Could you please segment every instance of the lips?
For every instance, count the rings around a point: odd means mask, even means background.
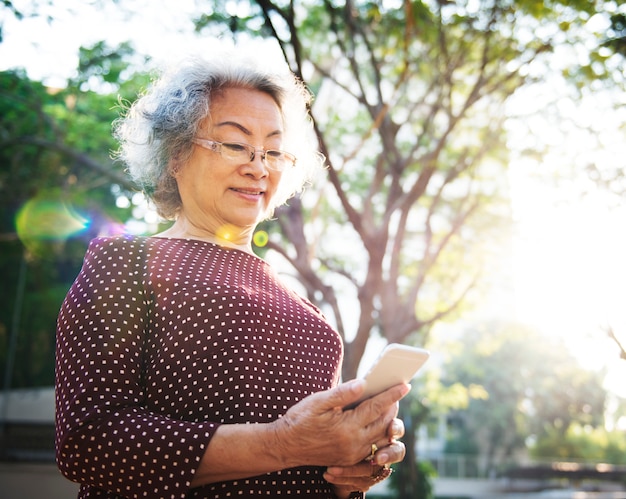
[[[254,196],[258,196],[263,195],[265,191],[264,190],[249,188],[231,188],[231,190],[245,195]]]

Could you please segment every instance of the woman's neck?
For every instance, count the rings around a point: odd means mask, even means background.
[[[251,246],[252,232],[232,225],[224,225],[215,229],[194,226],[186,218],[178,218],[171,227],[162,232],[155,235],[155,237],[189,239],[193,239],[215,243],[221,246],[234,248],[253,254]]]

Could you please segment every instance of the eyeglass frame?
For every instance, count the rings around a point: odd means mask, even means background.
[[[288,152],[277,149],[272,149],[256,148],[249,144],[238,142],[222,142],[204,138],[194,137],[192,142],[208,150],[218,153],[227,160],[236,160],[236,158],[230,157],[227,154],[237,154],[239,151],[227,150],[231,146],[237,146],[242,148],[241,152],[246,151],[249,153],[249,161],[252,162],[258,153],[264,165],[271,170],[281,172],[291,168],[295,167],[297,159],[296,156]],[[267,158],[267,153],[278,153],[287,159],[285,167],[277,168],[268,163]],[[222,148],[226,146],[227,155],[225,156]]]

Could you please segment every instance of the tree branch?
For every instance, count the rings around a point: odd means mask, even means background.
[[[616,343],[620,351],[620,358],[626,360],[626,349],[622,344],[615,334],[612,327],[608,325],[606,332],[611,339]]]
[[[94,160],[86,154],[76,150],[71,147],[59,142],[55,142],[36,137],[25,136],[10,139],[0,143],[0,148],[3,148],[15,145],[30,145],[49,150],[56,151],[91,170],[108,178],[114,183],[119,185],[125,189],[137,191],[138,188],[129,178],[108,166],[100,163]]]

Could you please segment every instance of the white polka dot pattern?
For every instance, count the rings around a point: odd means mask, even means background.
[[[81,483],[80,497],[206,498],[297,495],[314,498],[333,497],[330,486],[322,477],[323,470],[312,466],[290,469],[252,478],[189,489],[189,484],[212,435],[220,424],[266,422],[280,418],[290,407],[309,394],[332,387],[338,382],[342,350],[341,340],[315,307],[286,288],[263,260],[247,253],[195,240],[125,237],[92,240],[82,269],[65,300],[58,319],[56,380],[57,392],[57,462],[65,477]]]

